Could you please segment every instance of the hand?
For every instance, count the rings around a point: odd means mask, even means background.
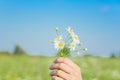
[[[52,80],[82,80],[81,72],[79,67],[69,59],[67,58],[57,58],[56,60],[55,58],[54,64],[49,67],[52,71],[53,70],[54,71],[50,73],[50,74],[52,78]]]

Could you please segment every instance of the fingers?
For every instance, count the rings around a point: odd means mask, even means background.
[[[52,80],[64,80],[61,78],[56,76],[52,76]]]
[[[55,59],[54,63],[64,63],[68,65],[73,69],[77,71],[80,70],[78,66],[71,61],[70,59],[66,58],[59,58]]]
[[[57,76],[62,79],[65,80],[70,80],[70,78],[69,74],[68,74],[61,70],[56,70],[50,73],[51,76]]]
[[[72,68],[63,63],[57,63],[51,66],[50,67],[51,70],[57,69],[65,71],[67,73],[72,74]]]
[[[49,67],[51,70],[55,70],[51,73],[50,74],[52,78],[52,80],[82,80],[81,72],[79,66],[78,66],[69,59],[67,58],[59,58],[55,59],[55,60],[53,65]]]

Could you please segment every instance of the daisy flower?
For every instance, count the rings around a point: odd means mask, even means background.
[[[65,43],[61,42],[63,41],[59,41],[54,43],[55,47],[55,49],[60,50],[64,48]]]
[[[73,29],[70,28],[70,27],[66,30],[70,33],[69,34],[73,35],[74,33]]]
[[[80,42],[79,37],[78,36],[74,34],[73,36],[72,34],[72,38],[74,42],[74,43],[79,44]]]
[[[73,41],[70,45],[70,50],[73,51],[75,50],[76,45]]]
[[[57,51],[57,56],[62,57],[66,57],[71,55],[71,53],[73,53],[80,54],[80,50],[88,51],[87,50],[87,48],[83,48],[85,49],[81,48],[82,46],[82,44],[79,39],[78,35],[75,34],[73,30],[74,29],[69,28],[71,27],[67,28],[67,35],[63,35],[63,37],[59,35],[59,28],[57,27],[55,28],[56,32],[56,36],[58,36],[52,41],[51,39],[50,43],[53,43],[54,46]]]

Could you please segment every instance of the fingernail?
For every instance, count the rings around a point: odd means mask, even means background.
[[[50,69],[51,69],[51,66],[47,67]]]
[[[51,74],[49,75],[52,75],[54,71],[53,71],[49,73]]]
[[[48,67],[50,68],[48,69],[51,69],[53,65],[52,65]]]
[[[55,63],[57,59],[57,57],[53,62]]]

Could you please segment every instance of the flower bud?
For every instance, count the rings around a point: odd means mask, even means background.
[[[82,49],[85,51],[87,51],[87,48]]]
[[[56,27],[56,31],[60,30],[58,29],[60,28]]]

